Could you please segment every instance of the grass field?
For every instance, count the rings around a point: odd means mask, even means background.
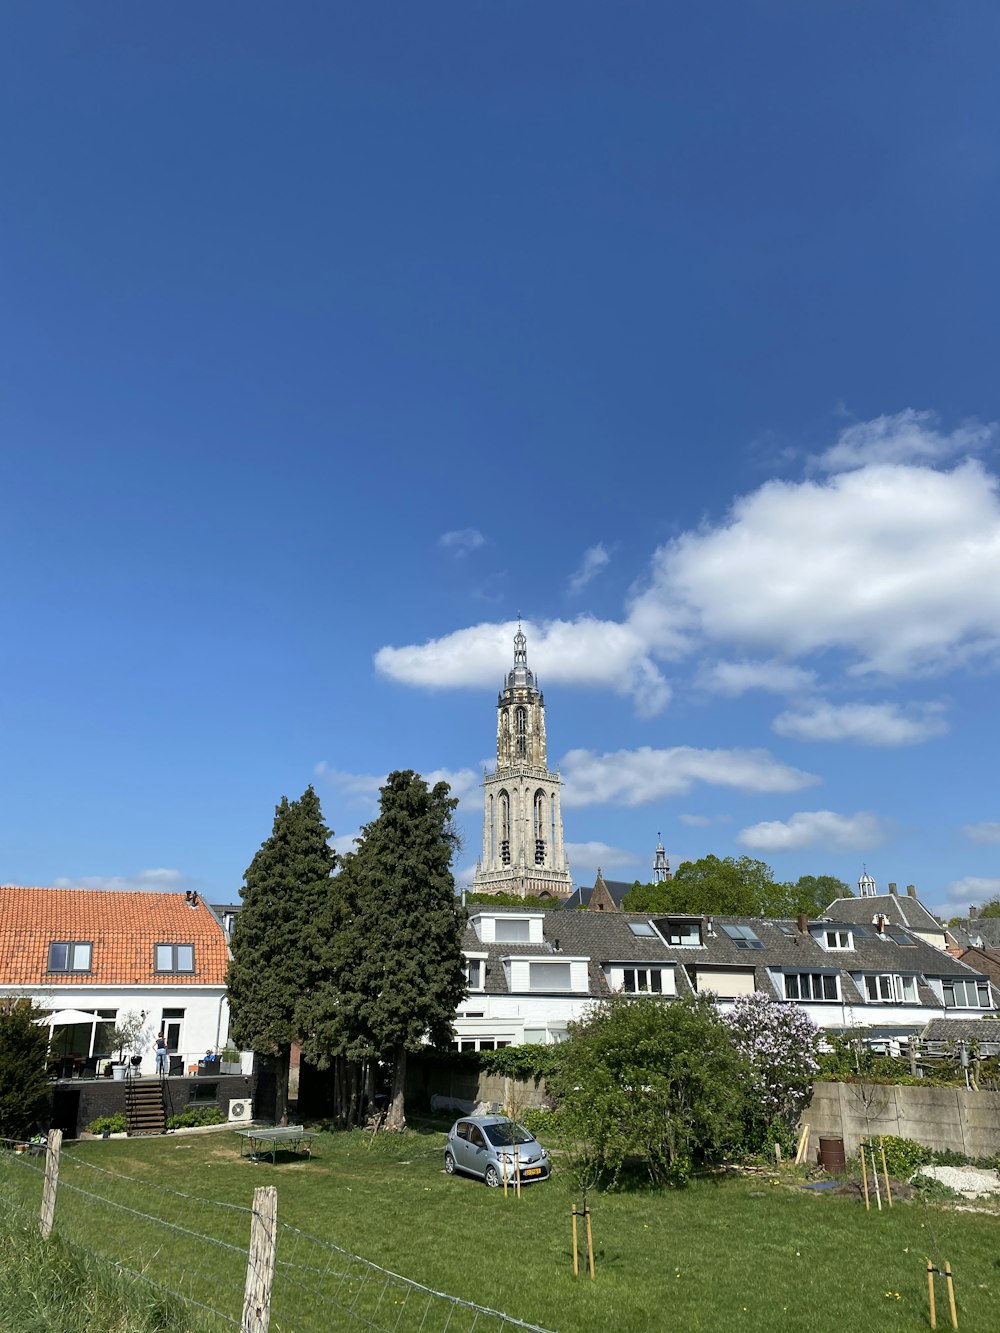
[[[598,1279],[572,1276],[569,1209],[575,1200],[567,1177],[557,1171],[552,1181],[525,1189],[519,1202],[470,1179],[446,1177],[441,1168],[444,1133],[430,1128],[371,1141],[357,1133],[319,1136],[312,1161],[279,1158],[277,1166],[240,1159],[237,1137],[230,1132],[74,1144],[64,1156],[56,1229],[172,1284],[172,1274],[193,1273],[239,1294],[247,1215],[219,1204],[249,1205],[255,1185],[277,1184],[279,1220],[437,1289],[563,1333],[651,1330],[905,1330],[927,1328],[925,1261],[949,1260],[956,1274],[960,1327],[968,1333],[995,1329],[1000,1318],[1000,1218],[923,1203],[902,1204],[879,1215],[850,1200],[807,1193],[795,1177],[710,1178],[684,1188],[591,1197]],[[275,1333],[345,1328],[331,1312],[303,1306],[276,1313]],[[161,1196],[175,1228],[146,1239],[139,1215]],[[93,1166],[205,1199],[205,1206],[128,1183]],[[207,1247],[186,1234],[221,1221],[221,1235],[233,1248]],[[62,1184],[114,1196],[123,1207],[112,1210]],[[13,1186],[28,1198],[37,1184],[21,1172]],[[939,1291],[939,1328],[948,1325],[943,1284]],[[308,1243],[282,1233],[281,1248]]]

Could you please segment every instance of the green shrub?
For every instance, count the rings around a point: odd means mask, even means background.
[[[122,1113],[117,1113],[110,1115],[96,1118],[87,1127],[87,1131],[92,1134],[100,1135],[106,1132],[113,1133],[124,1133],[127,1129],[126,1116]]]
[[[566,1128],[563,1118],[558,1110],[546,1110],[538,1108],[526,1108],[516,1117],[524,1127],[546,1145],[561,1140]]]
[[[207,1106],[203,1108],[190,1109],[170,1117],[167,1122],[167,1129],[174,1129],[191,1128],[226,1123],[226,1118],[217,1106]]]
[[[894,1176],[896,1180],[909,1180],[918,1166],[925,1166],[933,1160],[934,1154],[921,1143],[914,1143],[913,1139],[902,1139],[893,1134],[886,1134],[884,1138],[872,1139],[875,1149],[875,1162],[879,1162],[879,1146],[885,1148],[885,1163],[890,1176]]]
[[[562,1046],[527,1043],[479,1053],[479,1065],[486,1072],[500,1076],[524,1079],[540,1078],[552,1074],[558,1066]]]

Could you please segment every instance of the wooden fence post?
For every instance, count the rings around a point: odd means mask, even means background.
[[[57,1193],[61,1146],[63,1134],[60,1129],[53,1129],[48,1132],[46,1159],[40,1225],[42,1238],[48,1238],[52,1231]]]
[[[267,1333],[275,1264],[277,1216],[277,1191],[275,1186],[255,1187],[253,1202],[250,1247],[246,1275],[241,1333]]]

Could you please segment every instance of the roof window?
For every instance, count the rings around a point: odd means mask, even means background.
[[[723,929],[733,942],[737,948],[747,950],[761,950],[765,947],[751,927],[744,925],[723,923]]]

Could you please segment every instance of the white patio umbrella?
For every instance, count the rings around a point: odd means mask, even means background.
[[[94,1014],[74,1009],[66,1009],[43,1015],[34,1020],[37,1025],[58,1026],[68,1026],[78,1024],[93,1024],[97,1020]]]

